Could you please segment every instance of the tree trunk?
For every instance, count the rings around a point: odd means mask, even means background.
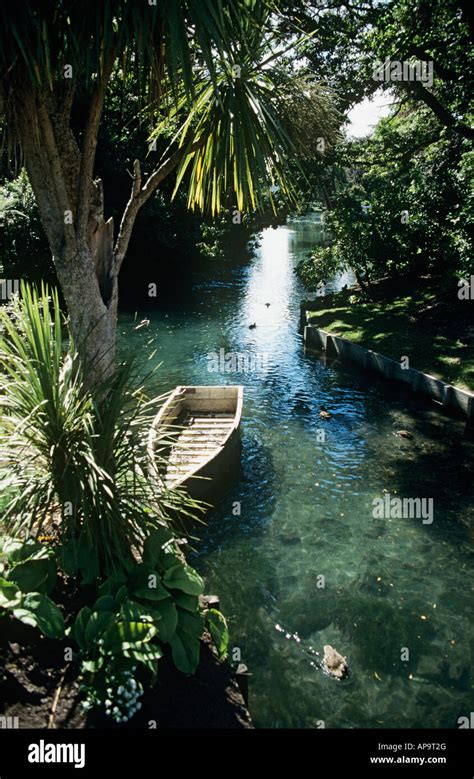
[[[22,147],[27,171],[37,202],[41,218],[50,246],[59,281],[68,307],[73,338],[81,356],[88,385],[94,390],[113,373],[115,362],[118,297],[118,275],[127,250],[137,213],[152,195],[163,179],[175,169],[184,155],[193,153],[205,143],[204,137],[176,150],[151,174],[142,187],[139,161],[135,160],[131,194],[123,215],[115,244],[113,219],[105,221],[102,181],[93,177],[95,151],[106,86],[113,68],[113,54],[109,55],[91,99],[80,151],[70,123],[74,86],[66,84],[58,85],[55,93],[35,87],[26,77],[19,80],[15,92],[16,129]]]
[[[114,369],[117,328],[118,285],[116,276],[110,275],[108,298],[103,299],[100,282],[95,267],[98,255],[87,246],[86,249],[57,263],[58,276],[69,313],[72,334],[83,364],[89,387],[93,389],[110,376]],[[108,256],[109,268],[113,266],[114,258],[113,252]],[[98,256],[103,260],[103,255]]]
[[[81,155],[69,124],[69,116],[63,105],[61,110],[57,109],[52,97],[45,97],[31,88],[19,93],[17,113],[18,132],[24,152],[25,164],[36,199],[70,317],[70,323],[75,345],[81,356],[89,387],[96,387],[113,372],[115,361],[118,298],[117,265],[114,250],[114,229],[112,218],[105,222],[102,183],[98,178],[89,184],[86,201],[87,215],[85,231],[78,231],[75,222]]]

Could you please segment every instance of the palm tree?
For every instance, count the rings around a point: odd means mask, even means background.
[[[0,7],[0,108],[10,144],[18,142],[35,196],[70,316],[71,328],[92,383],[109,374],[114,365],[119,271],[126,254],[137,213],[169,174],[176,171],[176,186],[187,180],[189,206],[218,212],[224,197],[233,191],[237,209],[258,208],[277,186],[285,198],[293,195],[284,160],[294,149],[285,119],[291,112],[291,75],[278,63],[282,45],[272,42],[274,3],[269,0],[83,0],[45,0],[40,4],[19,0]],[[154,137],[165,127],[178,126],[168,151],[144,182],[139,161],[135,159],[130,196],[118,228],[104,216],[103,182],[95,176],[95,156],[99,129],[111,79],[118,80],[125,90],[129,71],[133,70],[141,95],[141,103],[155,127]],[[311,114],[317,118],[321,134],[330,141],[337,123],[326,94],[321,92],[316,103],[304,89],[295,86]],[[79,100],[88,107],[76,127]]]

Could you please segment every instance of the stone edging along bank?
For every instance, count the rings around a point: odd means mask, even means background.
[[[399,381],[409,385],[413,391],[427,395],[444,406],[461,413],[471,421],[474,421],[474,394],[464,391],[420,371],[410,368],[402,368],[400,364],[394,360],[371,350],[353,343],[344,338],[332,334],[313,325],[305,325],[304,330],[304,342],[306,347],[324,351],[328,357],[336,357],[353,362],[368,370],[378,372],[390,380]]]

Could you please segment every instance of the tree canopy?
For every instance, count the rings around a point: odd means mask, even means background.
[[[1,103],[10,157],[13,146],[19,144],[71,317],[72,329],[88,363],[100,375],[113,365],[118,294],[117,277],[126,254],[138,212],[171,173],[176,172],[176,186],[187,180],[189,205],[217,213],[230,198],[240,210],[254,209],[273,199],[276,189],[286,199],[295,200],[286,158],[298,149],[292,138],[290,116],[295,100],[316,118],[310,127],[331,142],[340,123],[327,90],[321,89],[316,102],[303,81],[281,63],[281,38],[275,31],[275,5],[265,0],[161,0],[155,3],[102,0],[78,4],[75,0],[45,1],[40,6],[21,0],[1,6]],[[144,179],[139,158],[134,159],[131,191],[117,230],[105,214],[103,183],[96,175],[96,152],[103,113],[111,88],[117,81],[124,92],[132,85],[135,92],[137,113],[149,122],[152,140],[165,134],[170,141],[159,161]]]

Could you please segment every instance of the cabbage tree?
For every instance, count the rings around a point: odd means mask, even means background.
[[[0,108],[12,159],[14,145],[19,144],[54,260],[57,274],[68,308],[73,335],[93,383],[109,374],[114,365],[118,295],[118,276],[127,251],[137,213],[169,174],[175,173],[177,185],[187,183],[189,205],[217,213],[229,192],[234,193],[235,206],[241,210],[259,207],[276,187],[284,197],[293,197],[284,161],[294,151],[288,119],[295,89],[307,103],[307,113],[319,121],[321,135],[330,137],[336,122],[326,94],[321,90],[317,100],[290,78],[278,64],[285,46],[273,42],[275,3],[268,0],[68,0],[44,0],[40,3],[17,0],[0,5]],[[95,159],[99,131],[112,80],[125,88],[132,69],[141,97],[140,105],[156,130],[166,130],[171,139],[168,151],[148,177],[142,177],[139,159],[134,162],[129,199],[119,225],[106,217],[102,181],[96,176]]]

